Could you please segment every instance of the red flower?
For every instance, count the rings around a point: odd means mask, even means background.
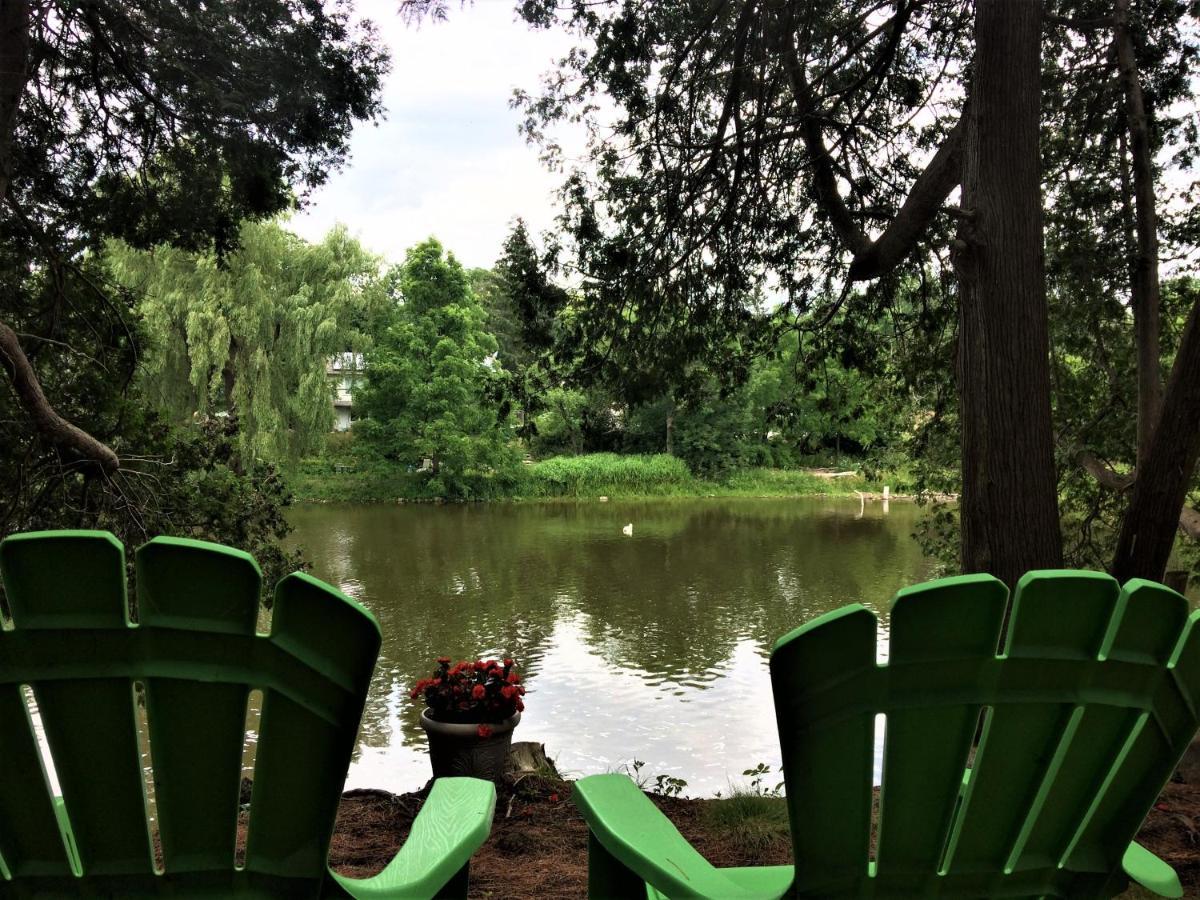
[[[477,729],[477,733],[480,738],[489,738],[492,734],[492,728],[485,724],[480,724]]]
[[[549,801],[553,803],[558,803],[560,799],[558,793],[551,793],[549,796]]]
[[[430,709],[433,717],[442,721],[473,724],[501,721],[524,708],[519,698],[526,692],[520,684],[520,677],[513,668],[513,660],[505,657],[503,669],[495,659],[469,661],[464,659],[450,666],[450,657],[440,656],[431,677],[418,680],[409,693],[412,700],[423,699]]]

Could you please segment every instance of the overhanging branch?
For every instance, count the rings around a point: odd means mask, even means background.
[[[118,457],[109,447],[65,419],[54,410],[46,399],[35,373],[19,342],[17,335],[7,324],[0,322],[0,365],[9,376],[21,405],[29,414],[38,433],[51,444],[73,457],[94,464],[107,474],[116,472],[120,465]]]
[[[799,112],[802,139],[813,171],[813,199],[829,220],[844,245],[853,255],[848,274],[849,282],[868,280],[881,276],[894,268],[912,251],[947,198],[961,180],[961,154],[966,118],[965,111],[914,184],[900,208],[878,239],[872,241],[859,226],[839,190],[832,157],[825,142],[821,115],[791,34],[789,14],[784,11],[779,48],[790,88]],[[905,19],[898,17],[897,28],[902,28]]]

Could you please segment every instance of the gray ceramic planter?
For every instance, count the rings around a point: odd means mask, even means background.
[[[427,734],[434,777],[467,776],[496,781],[502,776],[514,729],[520,720],[522,713],[518,712],[501,723],[488,723],[493,731],[488,738],[478,737],[478,725],[438,722],[430,717],[428,707],[421,715],[421,724]]]

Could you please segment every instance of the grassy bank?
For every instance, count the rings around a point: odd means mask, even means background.
[[[321,460],[305,461],[288,478],[297,500],[304,502],[381,502],[401,500],[419,501],[436,499],[487,500],[595,499],[604,496],[612,498],[729,496],[734,497],[778,497],[839,494],[876,490],[880,487],[859,477],[824,478],[806,471],[757,468],[738,470],[715,481],[694,476],[683,461],[670,455],[623,455],[604,453],[579,456],[560,456],[524,465],[511,474],[466,477],[449,486],[433,484],[427,475],[385,462],[357,463],[350,469]]]

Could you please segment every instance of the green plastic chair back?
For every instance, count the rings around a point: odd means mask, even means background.
[[[136,623],[131,622],[122,545],[105,532],[46,532],[15,535],[0,543],[0,569],[13,628],[0,632],[0,869],[4,896],[112,895],[315,896],[331,888],[325,865],[334,820],[380,642],[379,628],[366,609],[321,582],[298,572],[276,586],[270,635],[256,634],[262,575],[253,558],[239,551],[190,539],[157,538],[136,551]],[[264,692],[243,867],[235,867],[235,846],[248,694],[256,687]],[[146,814],[134,692],[144,687],[163,870],[157,871]],[[22,686],[31,687],[62,797],[52,798]]]
[[[1072,571],[1040,571],[1028,573],[1017,587],[1003,636],[1008,596],[1005,585],[986,574],[944,579],[900,591],[892,608],[887,662],[877,663],[878,622],[872,612],[858,605],[832,612],[778,640],[770,664],[796,862],[794,894],[805,897],[975,897],[1112,896],[1125,882],[1124,868],[1143,866],[1150,881],[1161,874],[1165,893],[1172,893],[1173,872],[1130,842],[1200,725],[1200,628],[1182,596],[1150,581],[1131,580],[1123,590],[1106,574]],[[887,716],[877,841],[872,861],[872,776],[877,713]]]

